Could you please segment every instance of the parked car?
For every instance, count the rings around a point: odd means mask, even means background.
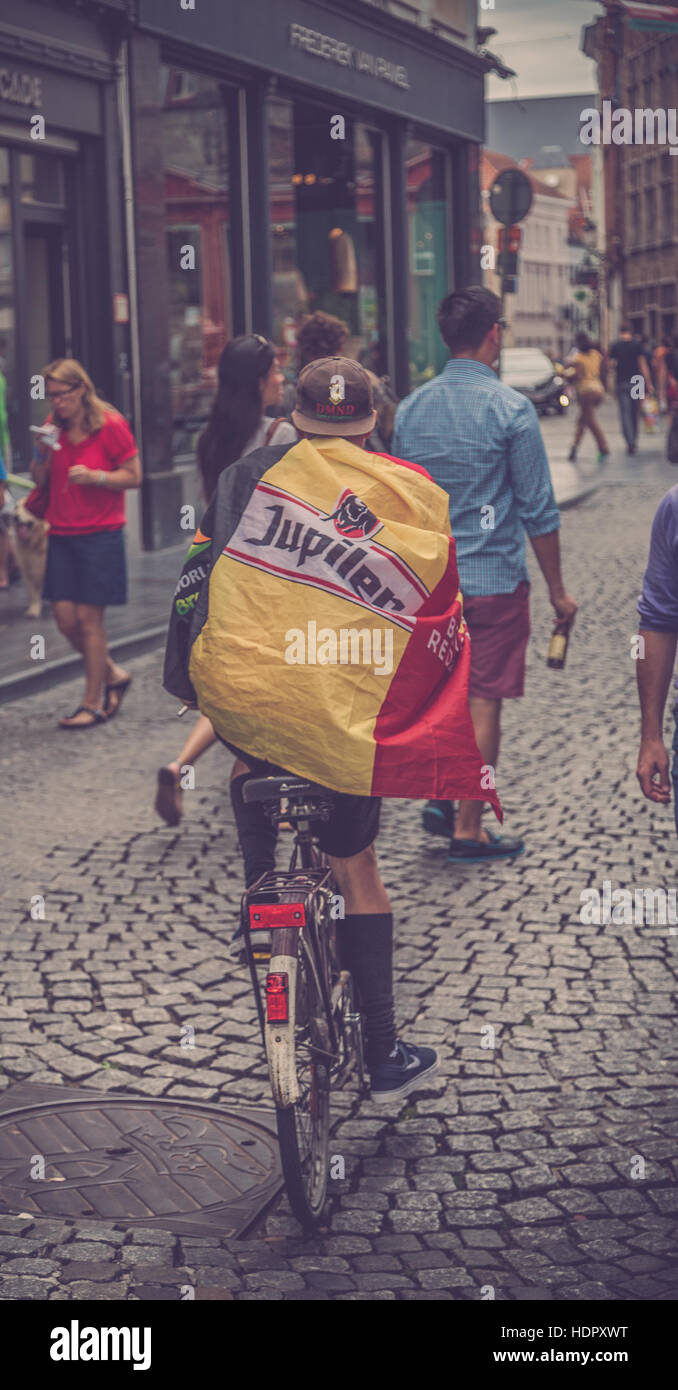
[[[527,347],[505,348],[501,353],[500,372],[502,381],[525,395],[531,400],[539,414],[545,414],[551,409],[562,415],[570,404],[566,379],[559,368],[560,364],[554,364],[542,349]]]

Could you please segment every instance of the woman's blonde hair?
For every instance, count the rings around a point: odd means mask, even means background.
[[[118,413],[113,406],[98,396],[93,382],[79,361],[72,358],[61,358],[55,360],[42,369],[41,373],[46,383],[50,378],[70,387],[84,385],[83,406],[86,428],[88,434],[101,428],[104,425],[107,413]],[[56,419],[59,412],[55,409],[53,413]]]

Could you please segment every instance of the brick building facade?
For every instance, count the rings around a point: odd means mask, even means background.
[[[605,262],[610,338],[615,336],[622,318],[630,320],[635,333],[655,345],[663,334],[678,332],[678,156],[671,154],[668,144],[640,143],[603,145],[606,235]],[[642,6],[608,1],[605,15],[584,29],[583,50],[597,61],[600,100],[612,102],[612,109],[645,110],[664,113],[678,105],[678,36],[667,20],[667,31],[643,29]]]

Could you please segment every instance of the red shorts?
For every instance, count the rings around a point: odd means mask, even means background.
[[[529,598],[530,583],[522,580],[513,593],[464,597],[463,610],[471,638],[471,663],[469,695],[489,699],[517,698],[524,694],[526,651],[530,630]]]

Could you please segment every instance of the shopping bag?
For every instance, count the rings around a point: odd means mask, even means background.
[[[652,434],[656,433],[658,421],[658,404],[655,396],[651,395],[641,402],[641,409],[644,428],[646,432]]]

